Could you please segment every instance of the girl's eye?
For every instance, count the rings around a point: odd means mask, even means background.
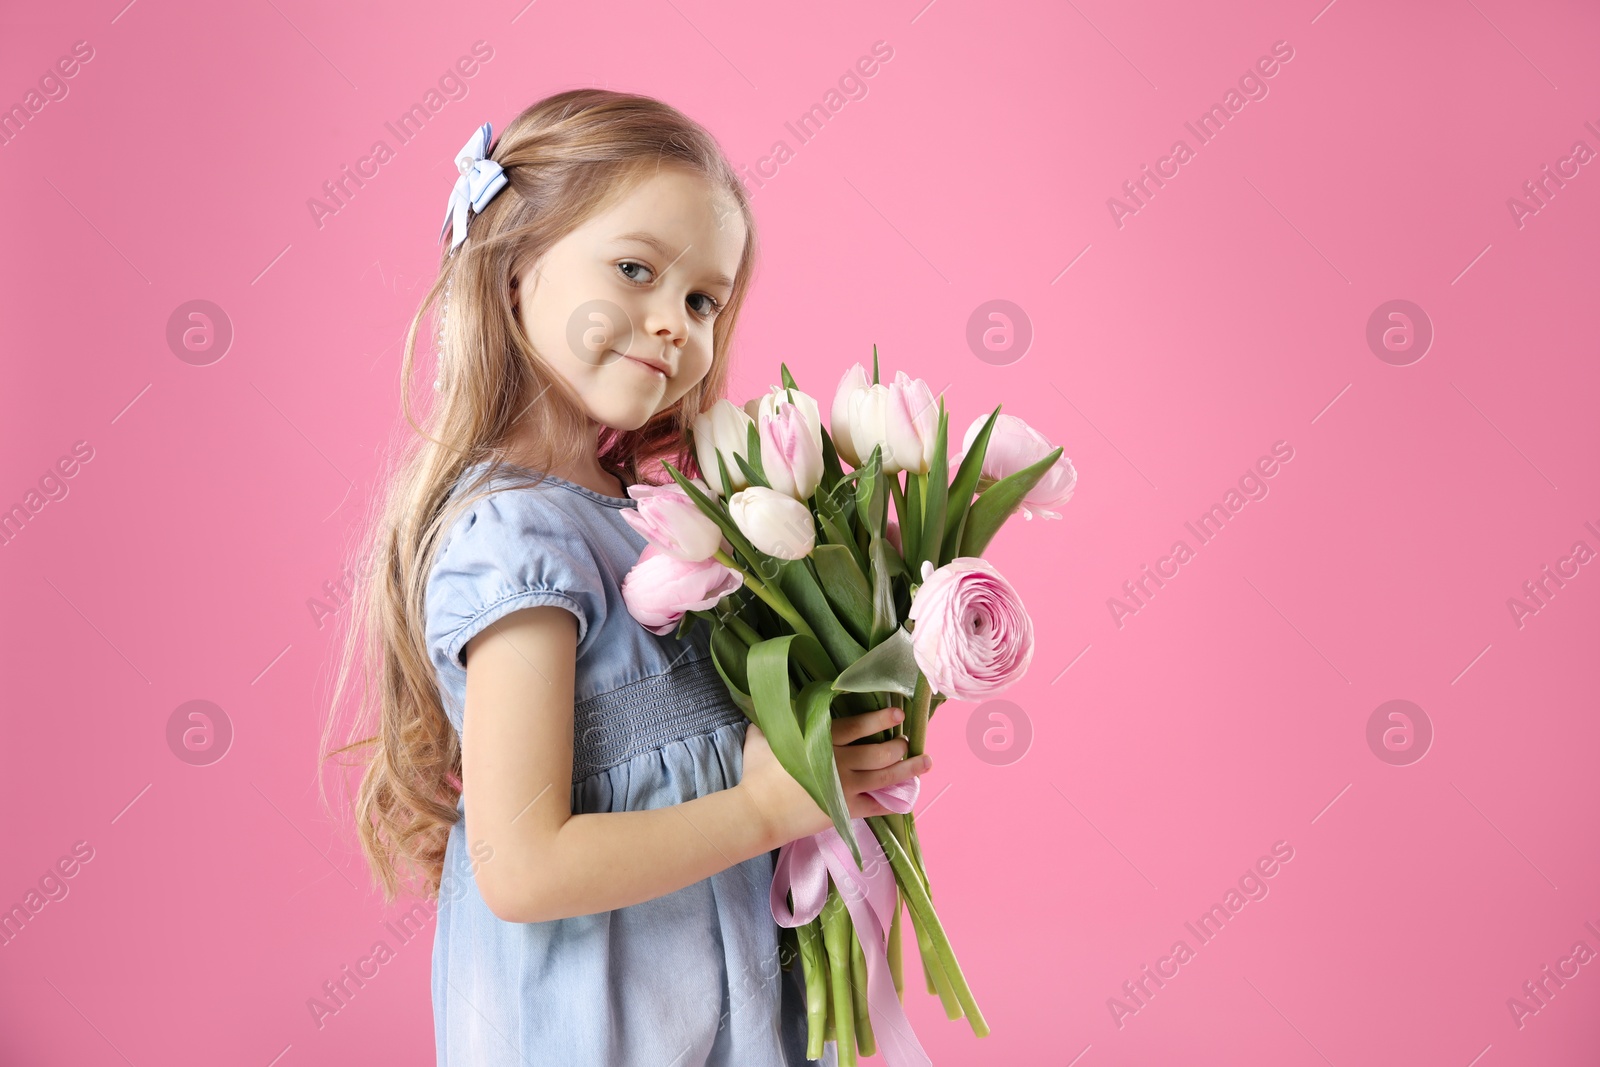
[[[706,308],[700,313],[705,317],[710,318],[722,311],[722,304],[707,294],[702,293],[692,294],[691,299],[697,297],[703,299],[706,303]]]
[[[627,273],[627,268],[636,268],[653,274],[648,267],[635,261],[624,261],[618,265],[618,270],[624,273],[624,275],[630,281],[637,282],[641,280],[632,274]]]
[[[703,318],[712,318],[722,310],[722,304],[708,294],[701,293],[691,294],[690,300],[698,298],[706,302],[698,312]],[[647,266],[636,261],[624,261],[618,264],[618,270],[631,282],[638,284],[647,284],[636,275],[629,272],[630,268],[648,273],[653,275],[653,271]]]

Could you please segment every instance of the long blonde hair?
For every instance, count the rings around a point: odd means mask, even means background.
[[[424,592],[436,549],[458,513],[499,464],[483,471],[452,508],[450,491],[469,465],[502,460],[506,437],[524,419],[534,428],[521,465],[543,473],[581,461],[594,433],[578,397],[532,348],[513,311],[511,281],[555,243],[662,165],[686,167],[735,200],[745,221],[746,241],[730,298],[713,323],[713,359],[708,374],[678,402],[634,431],[601,427],[598,454],[601,467],[633,485],[647,464],[659,482],[659,458],[671,458],[679,469],[695,473],[692,421],[725,394],[730,340],[750,281],[756,249],[754,221],[744,189],[711,133],[678,111],[653,98],[601,89],[579,89],[553,95],[527,108],[507,126],[489,152],[510,182],[470,223],[466,244],[442,255],[439,273],[408,326],[401,369],[402,411],[412,431],[388,451],[392,459],[365,529],[335,686],[321,744],[324,762],[348,751],[361,754],[350,766],[364,767],[353,810],[361,847],[389,902],[402,890],[432,897],[438,893],[448,835],[462,790],[459,738],[446,716],[424,635]],[[448,283],[439,387],[420,425],[413,417],[415,341],[425,315],[433,321]],[[359,685],[346,745],[329,749],[351,675]]]

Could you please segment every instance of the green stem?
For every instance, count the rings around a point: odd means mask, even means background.
[[[886,951],[891,975],[897,995],[903,1002],[904,995],[903,958],[901,941],[904,906],[897,884],[894,915],[891,922]]]
[[[857,932],[849,937],[850,957],[850,972],[854,1017],[858,1048],[862,1056],[871,1056],[877,1052],[874,1032],[871,1023],[868,996],[869,987],[864,952]]]
[[[949,941],[933,908],[922,872],[916,867],[886,821],[881,816],[870,816],[867,821],[889,860],[901,887],[905,892],[914,923],[920,930],[924,930],[933,944],[935,956],[952,985],[956,997],[976,1036],[987,1036],[990,1031],[961,971]]]
[[[716,615],[716,620],[725,625],[731,630],[748,646],[753,646],[762,640],[762,636],[739,616],[737,610],[730,608]],[[726,597],[718,606],[728,603]]]
[[[908,743],[908,757],[923,754],[932,690],[926,676],[919,671],[913,694],[906,707],[906,717],[903,722]]]
[[[806,991],[807,1011],[807,1058],[815,1060],[823,1058],[827,1036],[829,978],[820,917],[796,929]]]
[[[742,577],[744,585],[763,600],[798,632],[814,637],[814,633],[804,619],[780,591],[766,585],[757,579],[745,568],[720,548],[714,552],[714,557],[725,566],[739,573]]]
[[[759,581],[719,547],[713,555],[720,563],[742,575],[745,585],[766,603],[798,633],[817,640],[815,632],[782,592]],[[825,653],[818,659],[807,646],[802,646],[797,652],[797,658],[815,681],[835,677],[837,671]]]
[[[882,474],[890,489],[890,494],[895,506],[895,512],[898,523],[902,548],[907,549],[913,548],[918,527],[911,525],[908,521],[906,495],[900,484],[900,472],[891,474]]]
[[[853,1067],[857,1060],[857,1049],[854,1022],[853,995],[851,991],[849,940],[854,937],[844,902],[837,889],[830,884],[829,894],[821,913],[825,948],[828,960],[831,990],[830,1018],[835,1028],[838,1064],[842,1067]]]
[[[927,991],[931,995],[937,995],[948,1019],[955,1020],[963,1016],[962,1006],[955,994],[953,986],[942,965],[932,938],[924,923],[918,923],[916,913],[912,913],[912,926],[918,945]]]

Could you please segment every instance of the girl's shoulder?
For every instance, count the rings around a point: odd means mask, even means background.
[[[571,491],[579,488],[548,476],[536,485],[529,484],[531,471],[493,469],[477,464],[463,472],[447,501],[446,527],[438,546],[425,588],[428,642],[447,661],[464,666],[459,656],[470,638],[498,619],[520,608],[549,604],[564,608],[576,616],[580,643],[604,615],[606,602],[605,576],[613,570],[607,561],[614,557],[621,519],[594,514],[593,503]]]

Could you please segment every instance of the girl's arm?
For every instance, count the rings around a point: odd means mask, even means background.
[[[573,814],[570,810],[577,626],[573,614],[557,606],[540,606],[512,612],[474,637],[466,646],[467,680],[462,759],[467,833],[476,857],[479,841],[489,844],[490,856],[477,867],[476,881],[487,906],[503,921],[534,922],[607,911],[663,896],[832,823],[776,762],[764,759],[758,776],[750,765],[739,785],[668,807],[641,811]],[[852,747],[840,770],[850,790],[879,787],[924,769],[919,762],[906,759],[903,739]],[[888,710],[835,724],[836,745],[890,725]],[[863,802],[881,812],[872,799],[851,797],[852,808]]]

